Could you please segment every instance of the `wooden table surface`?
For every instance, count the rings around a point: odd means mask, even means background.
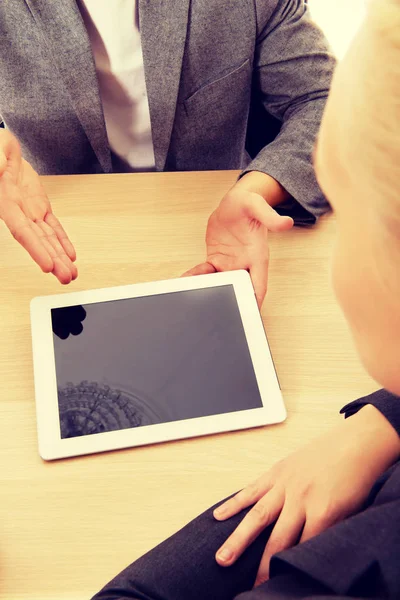
[[[46,463],[38,456],[37,445],[29,313],[29,303],[33,296],[176,277],[204,258],[204,232],[209,214],[235,180],[236,172],[79,176],[42,178],[55,212],[62,221],[76,247],[78,255],[79,280],[63,289],[53,276],[42,274],[4,227],[0,227],[0,313],[0,442],[1,446],[0,547],[0,600],[86,600],[127,564],[165,538],[205,508],[249,482],[282,457],[339,421],[338,411],[344,403],[377,388],[361,368],[343,318],[335,303],[330,287],[329,260],[335,227],[334,216],[324,217],[316,227],[271,236],[271,258],[268,295],[262,313],[289,415],[282,425]]]

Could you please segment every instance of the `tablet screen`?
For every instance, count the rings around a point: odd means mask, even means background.
[[[242,323],[233,285],[222,286],[52,309],[52,319],[61,437],[68,438],[110,431],[257,408],[261,407],[262,403]]]

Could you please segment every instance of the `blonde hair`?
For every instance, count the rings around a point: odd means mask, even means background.
[[[363,160],[364,173],[368,173],[372,199],[390,235],[395,235],[400,254],[400,0],[369,0],[365,26],[367,55],[364,61],[360,60],[360,68],[364,71],[362,79],[365,85],[361,91],[363,96],[362,118],[367,134],[365,153]]]

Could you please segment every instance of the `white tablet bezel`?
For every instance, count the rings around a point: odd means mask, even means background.
[[[248,428],[281,422],[286,419],[286,412],[268,343],[249,275],[246,271],[232,271],[207,275],[77,292],[34,298],[31,303],[31,320],[37,423],[40,456],[45,460],[49,460],[143,445]],[[233,285],[253,366],[263,405],[259,408],[151,425],[72,438],[61,438],[59,418],[56,373],[51,316],[51,309],[73,305],[79,305],[213,287]]]

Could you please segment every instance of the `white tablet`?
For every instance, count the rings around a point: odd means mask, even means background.
[[[275,370],[249,275],[245,270],[34,298],[31,303],[31,316],[37,420],[40,456],[46,460],[104,451],[281,422],[286,414]]]

